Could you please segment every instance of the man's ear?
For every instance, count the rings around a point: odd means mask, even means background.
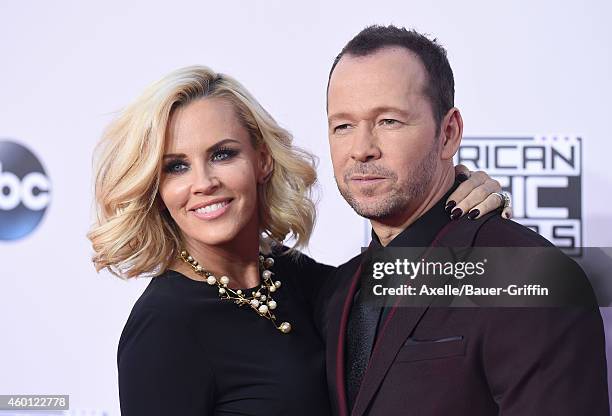
[[[268,148],[265,144],[261,144],[259,151],[259,164],[260,162],[259,170],[258,183],[263,184],[267,182],[271,176],[274,168],[274,161]]]
[[[440,155],[441,159],[446,160],[452,159],[455,154],[458,150],[461,142],[463,131],[463,121],[459,109],[453,106],[447,113],[442,122],[440,136],[441,134],[441,151]]]

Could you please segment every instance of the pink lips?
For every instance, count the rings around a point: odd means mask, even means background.
[[[215,219],[223,215],[229,208],[233,200],[228,200],[226,201],[218,201],[227,203],[225,205],[213,211],[209,212],[199,212],[196,210],[192,210],[193,215],[198,218],[204,220],[210,220]]]

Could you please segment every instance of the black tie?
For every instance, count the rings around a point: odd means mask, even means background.
[[[362,273],[361,280],[361,285],[359,291],[356,295],[351,309],[346,336],[346,363],[345,361],[348,408],[352,409],[364,375],[367,367],[374,342],[381,309],[380,306],[373,305],[371,290],[372,282],[371,278],[367,279],[367,273]]]

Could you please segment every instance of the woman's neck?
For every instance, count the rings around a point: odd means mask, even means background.
[[[230,278],[229,287],[234,288],[249,288],[258,286],[260,284],[259,261],[259,241],[257,240],[256,244],[245,245],[245,244],[236,245],[228,244],[214,245],[214,246],[201,244],[196,242],[187,242],[184,247],[193,258],[206,270],[210,272],[218,278],[225,275]],[[203,277],[197,274],[190,265],[178,258],[169,267],[191,278],[197,280],[203,280]]]

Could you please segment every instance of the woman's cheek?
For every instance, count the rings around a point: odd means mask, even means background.
[[[184,181],[182,181],[178,178],[173,178],[171,179],[167,179],[160,187],[160,195],[165,205],[170,209],[177,209],[186,204],[189,193],[189,184]]]

